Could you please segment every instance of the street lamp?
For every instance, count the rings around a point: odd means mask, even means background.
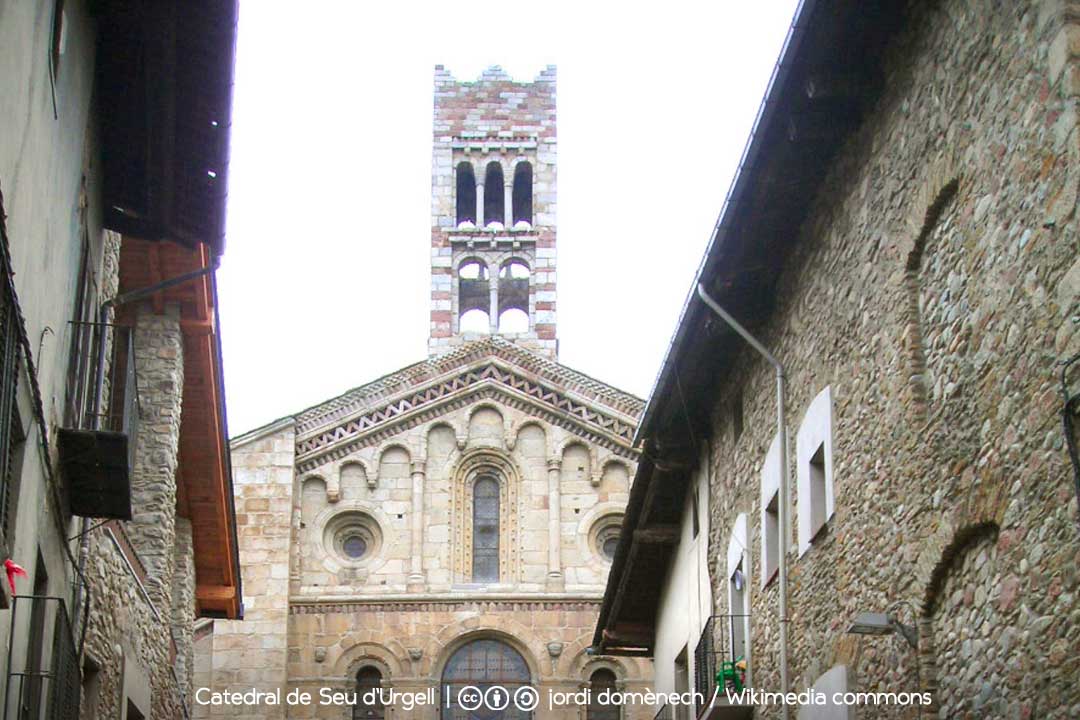
[[[852,634],[869,635],[885,635],[899,632],[914,650],[918,648],[918,628],[900,622],[892,613],[885,613],[863,612],[858,615],[847,632]]]

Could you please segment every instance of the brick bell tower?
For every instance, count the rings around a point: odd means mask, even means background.
[[[556,70],[550,65],[531,83],[516,83],[497,66],[486,70],[476,82],[458,82],[441,66],[436,66],[434,82],[430,357],[442,354],[469,341],[496,335],[557,360],[556,313]]]

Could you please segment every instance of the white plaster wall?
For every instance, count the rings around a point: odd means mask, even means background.
[[[680,526],[680,539],[668,576],[663,583],[664,590],[659,603],[654,659],[655,687],[658,692],[674,692],[674,661],[683,648],[687,648],[690,677],[694,675],[693,652],[702,631],[712,612],[711,584],[708,567],[708,494],[707,463],[702,462],[694,476],[699,498],[699,534],[693,538],[693,525],[691,489],[688,493]]]

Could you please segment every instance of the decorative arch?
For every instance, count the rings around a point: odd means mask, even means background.
[[[472,582],[473,534],[473,486],[478,478],[489,475],[499,483],[499,513],[501,520],[499,530],[499,584],[515,584],[520,576],[519,520],[519,493],[521,474],[513,460],[503,452],[485,447],[465,453],[455,469],[451,484],[451,505],[452,573],[457,582]]]
[[[903,250],[904,258],[903,281],[905,300],[902,310],[902,344],[908,364],[906,392],[917,417],[921,420],[926,420],[928,408],[928,392],[927,371],[920,304],[921,284],[920,276],[927,240],[937,227],[945,209],[958,193],[960,178],[954,171],[952,157],[947,155],[931,169],[928,180],[921,186],[918,198],[907,221],[910,240]]]
[[[545,440],[549,436],[550,431],[543,422],[531,417],[526,417],[511,422],[506,434],[506,445],[509,450],[514,450],[516,446],[518,438],[522,430],[529,426],[535,426],[544,434]]]
[[[384,680],[388,680],[404,675],[400,658],[405,656],[406,650],[395,640],[391,640],[389,646],[375,639],[376,635],[372,632],[347,634],[341,641],[342,651],[333,664],[333,674],[338,677],[347,678],[355,678],[356,672],[365,665],[373,665],[383,673]]]
[[[496,403],[486,400],[482,400],[470,406],[466,414],[466,430],[467,444],[474,442],[473,431],[473,420],[475,415],[482,410],[490,410],[498,414],[501,419],[501,432],[497,446],[504,446],[510,429],[510,421],[506,409]]]
[[[588,455],[589,465],[587,469],[587,476],[592,486],[595,487],[599,485],[601,476],[597,460],[597,455],[595,447],[584,440],[575,436],[572,436],[564,439],[556,445],[554,455],[559,461],[562,466],[562,472],[565,474],[571,471],[565,464],[565,460],[566,452],[570,447],[577,446],[584,448]]]
[[[447,627],[441,635],[456,635],[444,639],[441,649],[432,662],[432,678],[442,678],[448,663],[455,653],[463,647],[477,640],[494,640],[504,643],[521,655],[529,672],[532,682],[537,683],[542,676],[541,668],[537,659],[539,655],[538,649],[531,647],[520,638],[531,635],[527,628],[513,621],[500,618],[482,624],[479,618],[474,617],[457,627]]]

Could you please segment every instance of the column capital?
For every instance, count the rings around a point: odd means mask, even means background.
[[[418,459],[411,462],[411,474],[424,474],[426,470],[426,459]]]
[[[561,470],[562,459],[557,457],[553,458],[547,458],[547,467],[548,471],[556,471]]]

